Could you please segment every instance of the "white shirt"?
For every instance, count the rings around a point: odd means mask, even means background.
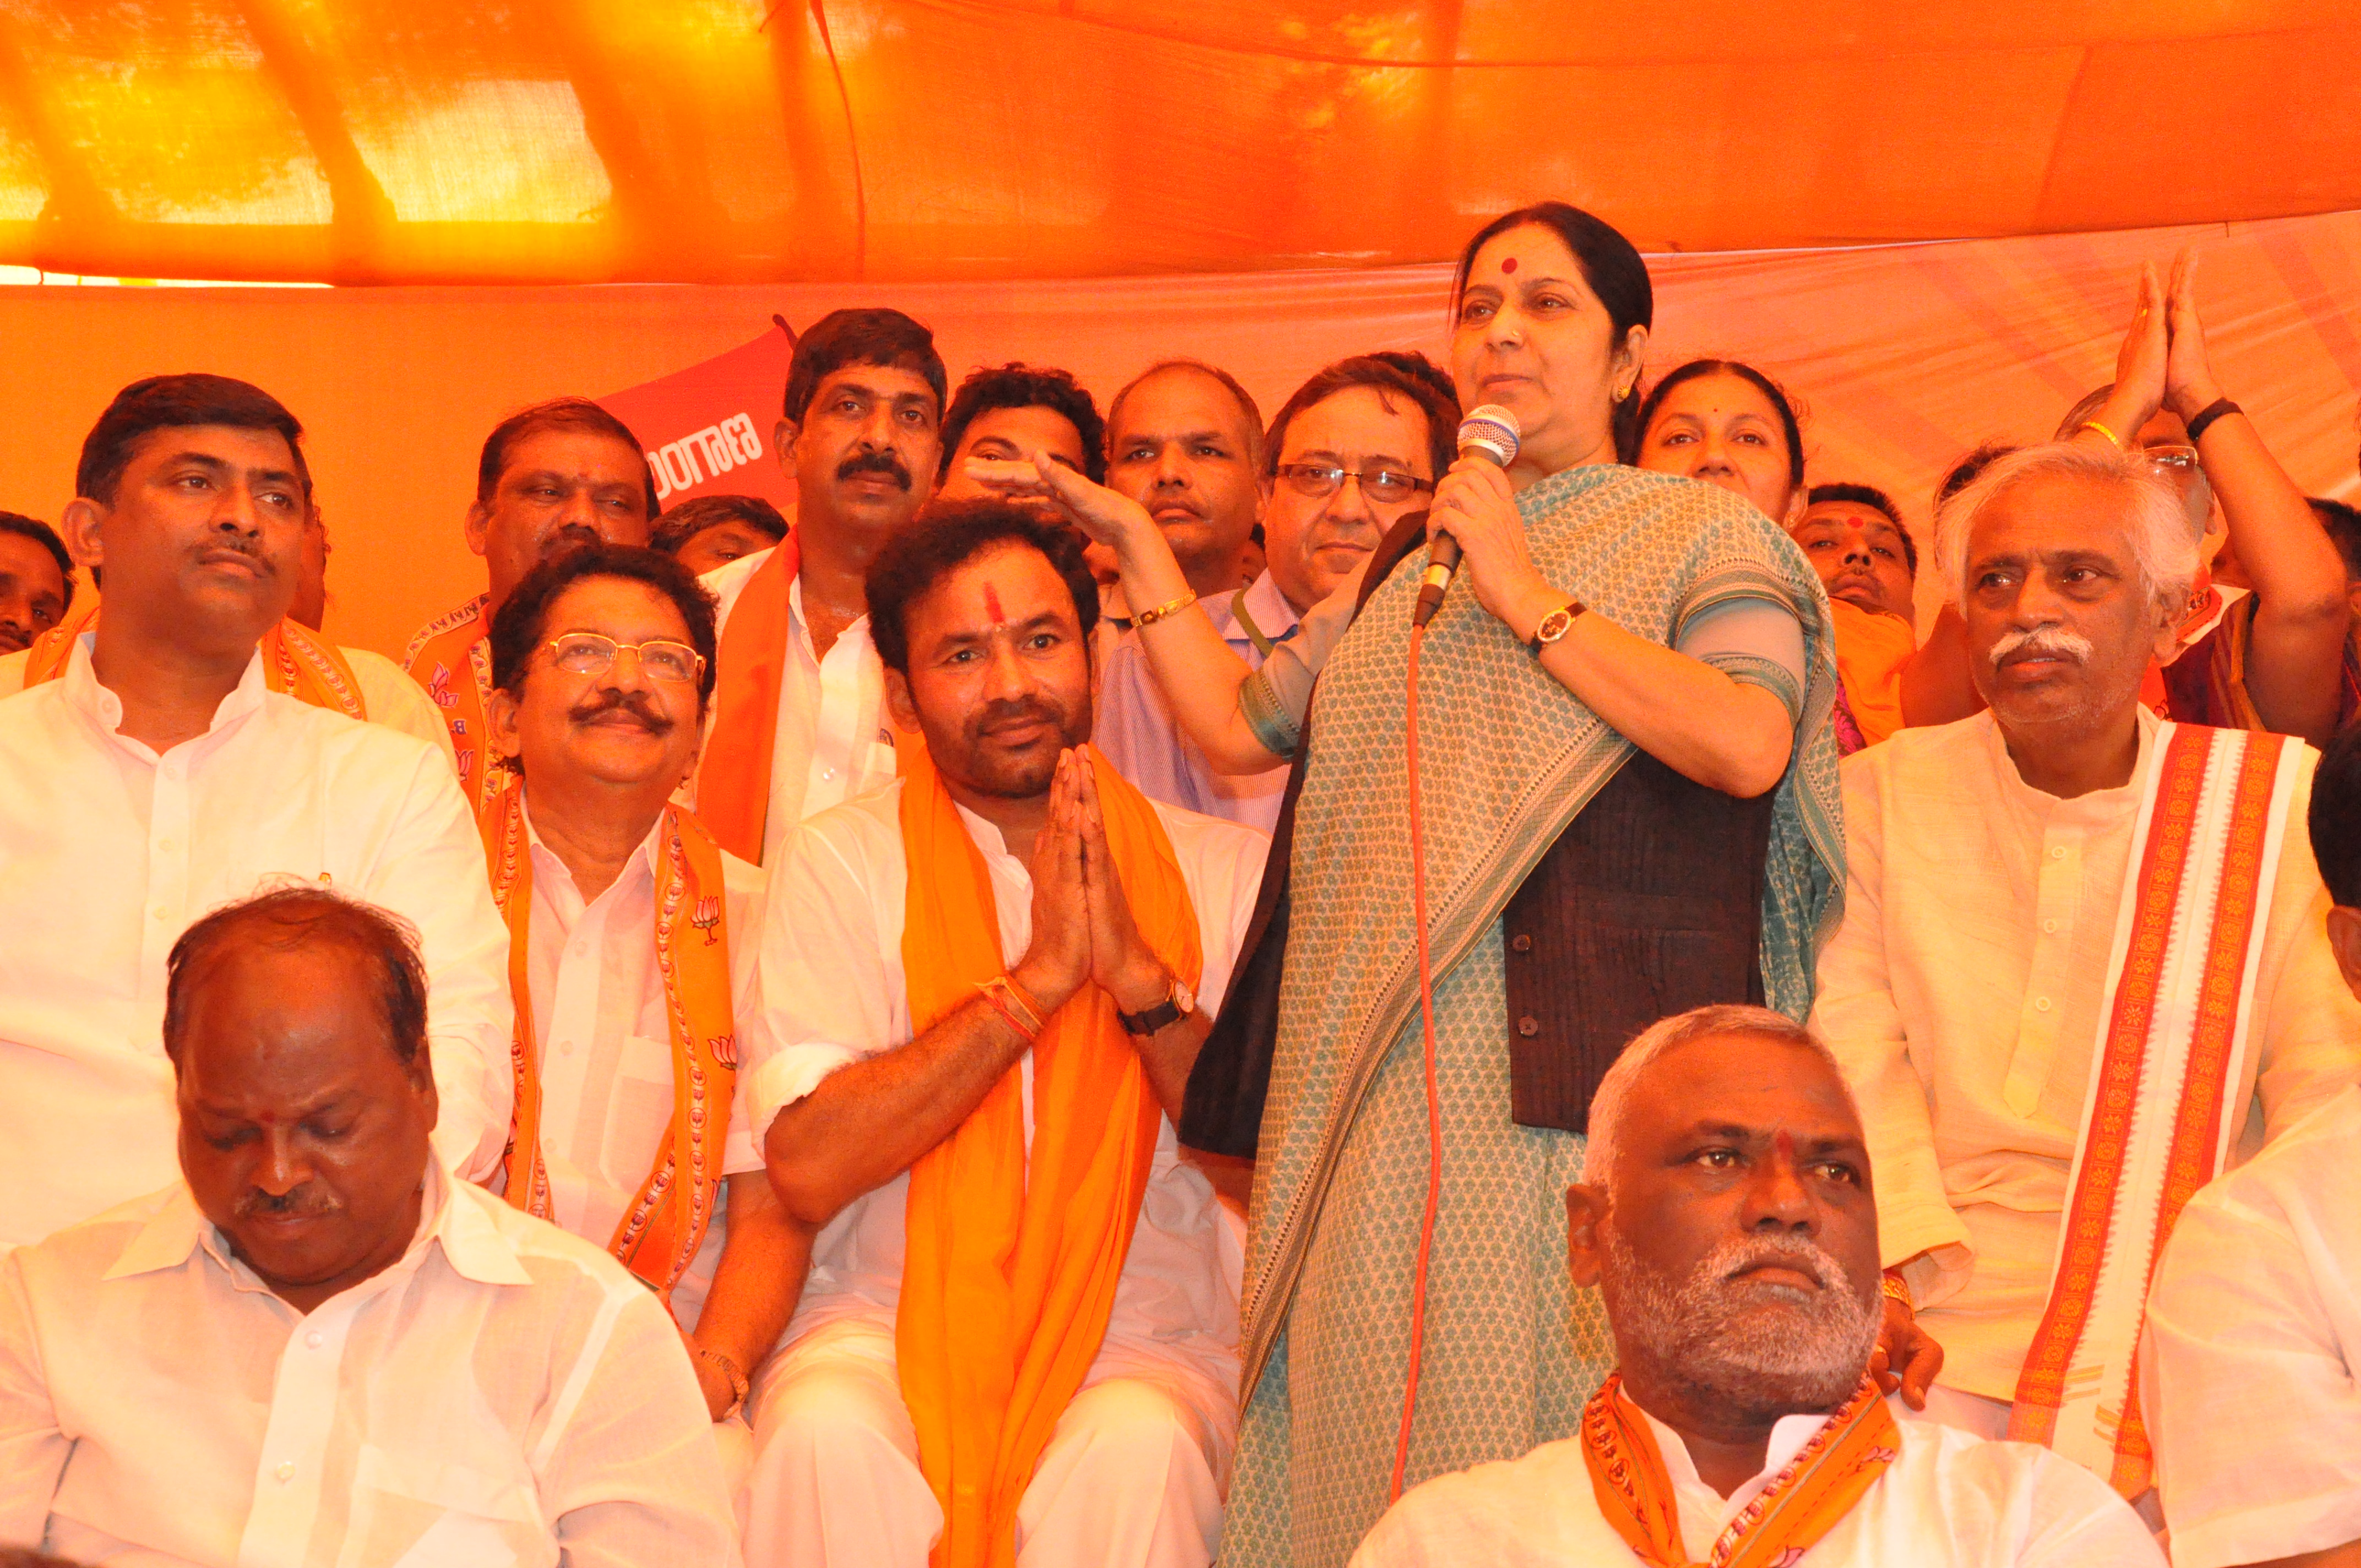
[[[767,1022],[746,1086],[752,1124],[761,1135],[781,1109],[807,1094],[836,1069],[906,1044],[913,1037],[902,958],[908,872],[898,817],[902,784],[898,782],[807,821],[770,883],[760,984]],[[1139,1223],[1121,1277],[1102,1355],[1188,1361],[1235,1396],[1240,1246],[1204,1177],[1182,1162],[1170,1119],[1161,1121]],[[906,1172],[851,1203],[816,1239],[811,1272],[787,1340],[847,1316],[894,1324],[904,1262]],[[1255,902],[1268,839],[1257,831],[1156,804],[1197,913],[1203,962],[1197,1003],[1209,1014],[1217,1010]],[[1004,956],[1014,964],[1030,941],[1031,883],[1025,863],[1007,852],[997,828],[961,807],[962,818],[988,869]],[[1031,1058],[1022,1058],[1028,1141],[1031,1123]]]
[[[653,940],[655,859],[661,818],[612,885],[587,904],[569,872],[533,828],[529,808],[525,816],[532,877],[527,965],[542,1092],[541,1137],[555,1222],[596,1245],[606,1246],[653,1168],[670,1135],[676,1092],[670,1030]],[[733,1008],[741,1019],[741,1051],[748,1025],[760,1025],[749,1004],[758,959],[763,873],[724,851],[722,862]],[[727,1233],[725,1214],[716,1212],[693,1265],[674,1288],[672,1305],[682,1326],[695,1328]],[[720,1152],[724,1176],[763,1170],[763,1161],[747,1125],[741,1094]],[[701,933],[683,923],[678,939],[703,941]]]
[[[874,649],[866,615],[844,628],[823,658],[817,654],[803,609],[799,575],[790,587],[788,644],[775,728],[763,856],[763,866],[777,865],[783,846],[803,818],[892,781],[897,772],[894,740],[884,704],[883,666]],[[748,580],[772,553],[766,550],[724,565],[699,579],[718,598],[717,636],[726,624]]]
[[[2022,1443],[1993,1442],[1908,1415],[1890,1400],[1900,1431],[1898,1455],[1839,1521],[1804,1554],[1808,1568],[2163,1568],[2165,1558],[2136,1513],[2095,1476],[2048,1450]],[[1598,1506],[1579,1438],[1543,1444],[1518,1460],[1490,1464],[1430,1480],[1410,1491],[1383,1517],[1350,1559],[1350,1568],[1603,1568],[1641,1562]],[[1763,1489],[1826,1422],[1824,1415],[1791,1415],[1774,1425],[1763,1471],[1724,1498],[1698,1477],[1685,1443],[1672,1429],[1642,1411],[1654,1433],[1675,1494],[1686,1551],[1702,1563],[1721,1529]]]
[[[2143,1403],[2157,1460],[2160,1493],[2178,1568],[2204,1568],[2273,1560],[2361,1540],[2361,1190],[2355,1162],[2361,1146],[2361,1091],[2349,1091],[2279,1138],[2252,1161],[2202,1190],[2183,1211],[2159,1266],[2142,1344]]]
[[[1928,1253],[1907,1272],[1923,1324],[1945,1346],[1944,1385],[1987,1398],[2010,1400],[2049,1291],[2068,1180],[2081,1127],[2132,837],[2158,721],[2141,711],[2139,756],[2131,784],[2064,800],[2031,788],[2020,777],[1989,712],[1946,727],[1905,729],[1842,763],[1849,865],[1843,926],[1819,958],[1813,1026],[1837,1054],[1861,1108],[1874,1172],[1883,1258],[1890,1266]],[[2302,829],[2315,753],[2301,750],[2290,833],[2268,888],[2268,923],[2254,985],[2249,1079],[2232,1086],[2235,1163],[2361,1076],[2361,1009],[2341,982],[2323,930],[2327,900]]]
[[[433,743],[456,771],[456,755],[447,729],[430,696],[392,661],[369,650],[339,648],[353,674],[368,719]],[[0,697],[23,690],[29,650],[0,656]]]
[[[182,931],[203,915],[293,877],[390,908],[418,928],[430,986],[430,1048],[442,1107],[434,1141],[447,1160],[470,1178],[489,1172],[503,1148],[512,1099],[505,930],[490,897],[480,839],[446,762],[423,742],[267,691],[258,655],[204,733],[163,755],[120,734],[121,701],[95,678],[85,635],[60,678],[0,701],[0,1245],[30,1241],[174,1179],[177,1120],[171,1071],[160,1042],[167,955]]]
[[[740,1562],[736,1532],[704,1401],[677,1332],[653,1297],[604,1252],[431,1168],[419,1234],[400,1262],[303,1314],[266,1288],[179,1184],[0,1259],[0,1543],[39,1544],[81,1562],[240,1568],[610,1568]]]

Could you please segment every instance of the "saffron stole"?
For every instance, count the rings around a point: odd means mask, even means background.
[[[2254,985],[2279,859],[2287,832],[2301,748],[2282,735],[2163,723],[2152,738],[2150,779],[2136,818],[2100,1027],[2048,1299],[2015,1391],[2009,1437],[2045,1444],[2103,1477],[2126,1498],[2152,1485],[2152,1453],[2138,1405],[2136,1358],[2148,1287],[2163,1245],[2189,1197],[2221,1171],[2244,1117],[2231,1099],[2250,1078]]]

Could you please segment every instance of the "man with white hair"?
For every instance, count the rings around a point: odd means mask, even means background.
[[[1602,1291],[1619,1365],[1585,1409],[1579,1435],[1420,1486],[1384,1517],[1353,1558],[1353,1568],[1533,1568],[1622,1563],[1810,1564],[2158,1565],[2164,1560],[2136,1515],[2095,1479],[2046,1450],[1994,1443],[1895,1411],[1872,1354],[1881,1328],[1876,1203],[1860,1118],[1829,1050],[1785,1017],[1761,1008],[1718,1004],[1656,1023],[1617,1058],[1592,1103],[1582,1183],[1567,1192],[1572,1279]]]
[[[2198,562],[2176,493],[2150,465],[2096,433],[2004,455],[1938,511],[1936,553],[1988,711],[1946,727],[1905,729],[1844,763],[1849,876],[1843,926],[1820,956],[1813,1025],[1845,1067],[1884,1187],[1879,1214],[1890,1334],[1929,1333],[1944,1352],[1928,1412],[1975,1431],[2049,1444],[2137,1500],[2150,1490],[2149,1446],[2132,1371],[2151,1265],[2190,1194],[2361,1075],[2361,1008],[2344,989],[2322,930],[2326,894],[2300,828],[2316,754],[2290,737],[2163,722],[2138,701],[2144,669],[2172,648]]]

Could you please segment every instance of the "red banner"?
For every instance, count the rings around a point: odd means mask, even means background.
[[[792,339],[776,323],[753,341],[673,374],[598,400],[631,428],[644,446],[664,509],[696,496],[727,494],[761,496],[792,516],[796,488],[780,469],[770,446],[792,354]]]

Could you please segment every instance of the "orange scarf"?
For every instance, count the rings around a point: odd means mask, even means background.
[[[258,640],[268,689],[358,720],[367,720],[366,705],[357,680],[342,651],[291,620],[282,620]],[[28,652],[24,682],[27,688],[63,676],[75,641],[82,631],[95,630],[100,606],[99,597],[93,592],[58,624],[35,640]]]
[[[1869,611],[1844,599],[1830,599],[1839,675],[1850,710],[1866,744],[1877,744],[1903,727],[1900,693],[1901,671],[1916,651],[1915,631],[1910,620],[1893,614]]]
[[[614,1255],[668,1303],[671,1290],[694,1261],[715,1212],[737,1065],[721,852],[696,817],[667,804],[658,839],[653,937],[673,1050],[675,1112],[666,1142],[608,1245]],[[505,1196],[512,1205],[548,1220],[552,1205],[540,1135],[541,1091],[529,980],[531,882],[522,786],[505,770],[481,825],[493,891],[511,933],[510,972],[515,1020],[511,1044],[515,1100],[511,1138],[502,1163]],[[684,924],[703,935],[701,940],[680,932]]]
[[[743,860],[759,863],[763,855],[778,709],[788,651],[790,594],[801,564],[798,537],[792,530],[745,581],[719,641],[713,721],[706,740],[697,782],[697,811],[722,846]]]
[[[491,681],[489,633],[488,595],[483,595],[430,622],[414,636],[404,654],[403,669],[425,689],[442,714],[452,740],[459,783],[480,820],[487,816],[500,790],[500,773],[488,746],[488,709]]]
[[[922,1467],[945,1515],[934,1568],[1010,1568],[1018,1504],[1054,1427],[1101,1348],[1158,1142],[1160,1109],[1111,996],[1088,982],[1051,1015],[1033,1047],[1034,1135],[1027,1152],[1020,1067],[1013,1067],[954,1133],[911,1167],[896,1338],[901,1387],[917,1434]],[[927,1030],[1005,970],[988,871],[923,745],[905,748],[900,823],[909,865],[903,952],[913,1030]],[[1140,936],[1181,981],[1193,989],[1202,974],[1194,907],[1162,824],[1148,801],[1091,749],[1109,846]]]
[[[1714,1542],[1704,1568],[1780,1568],[1799,1559],[1843,1519],[1898,1454],[1899,1430],[1872,1378],[1865,1376],[1859,1389],[1765,1488],[1730,1522]],[[1620,1372],[1610,1376],[1584,1409],[1580,1439],[1597,1501],[1605,1518],[1642,1562],[1656,1568],[1686,1568],[1690,1563],[1681,1534],[1677,1500],[1652,1427],[1621,1390]]]

